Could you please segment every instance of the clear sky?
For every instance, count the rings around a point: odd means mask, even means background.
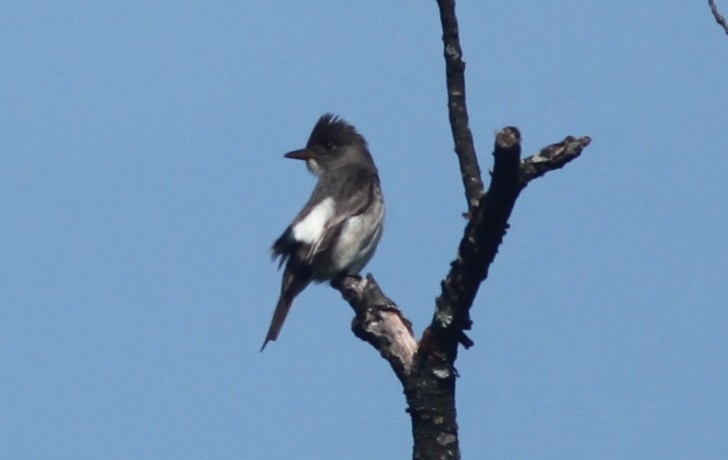
[[[401,388],[385,361],[350,332],[351,309],[327,285],[312,286],[298,298],[278,341],[259,352],[278,294],[280,278],[268,249],[308,197],[315,180],[300,163],[281,158],[283,153],[303,146],[316,119],[327,110],[344,116],[366,136],[379,168],[388,207],[386,229],[377,253],[368,268],[413,322],[418,336],[431,318],[435,298],[462,233],[465,204],[447,119],[439,19],[434,1],[98,2],[5,1],[0,18],[0,425],[0,459],[402,459],[411,455],[410,427]],[[471,123],[482,168],[490,167],[494,131],[511,124],[521,129],[525,154],[570,135],[590,135],[594,142],[577,161],[530,184],[517,204],[505,242],[473,309],[475,348],[460,353],[458,401],[462,453],[469,459],[728,459],[728,213],[728,38],[714,22],[706,2],[681,0],[592,2],[564,1],[460,1],[459,8]]]

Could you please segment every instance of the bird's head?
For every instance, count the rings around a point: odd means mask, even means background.
[[[305,160],[310,171],[317,175],[324,171],[331,170],[344,165],[359,163],[369,166],[374,167],[373,161],[367,147],[365,139],[357,132],[355,128],[344,120],[328,112],[320,118],[314,127],[305,148],[284,154],[286,158]]]

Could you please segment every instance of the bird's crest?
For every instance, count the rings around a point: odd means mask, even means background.
[[[358,133],[354,127],[343,119],[331,113],[326,113],[317,122],[312,131],[307,144],[308,148],[316,146],[328,149],[339,146],[358,144],[366,147],[366,142],[362,136]]]

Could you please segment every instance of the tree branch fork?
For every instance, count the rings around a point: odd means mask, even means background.
[[[455,353],[458,343],[468,348],[474,343],[464,334],[471,326],[469,312],[479,286],[487,277],[489,267],[508,228],[508,220],[518,195],[531,181],[551,171],[561,168],[578,157],[591,141],[589,137],[567,137],[562,141],[545,147],[535,154],[521,161],[521,135],[515,127],[506,127],[497,134],[493,153],[494,165],[489,189],[471,210],[459,246],[457,258],[452,262],[450,271],[442,282],[442,292],[436,302],[437,307],[431,323],[424,332],[420,340],[416,339],[410,322],[392,299],[386,296],[371,273],[363,277],[347,274],[331,282],[332,286],[339,291],[355,313],[351,329],[357,337],[373,346],[391,366],[398,378],[404,383],[415,369],[418,358],[423,358],[432,350],[433,340],[437,338],[439,352]]]
[[[592,140],[588,137],[567,137],[560,142],[548,146],[526,159],[521,160],[521,135],[516,127],[507,127],[497,133],[493,150],[494,164],[489,187],[485,193],[467,113],[464,71],[454,0],[437,0],[442,28],[443,52],[445,60],[449,118],[467,203],[467,222],[458,249],[458,253],[441,285],[441,294],[437,297],[434,316],[418,342],[415,338],[411,323],[392,300],[384,294],[371,273],[364,277],[343,275],[331,282],[356,313],[351,327],[355,335],[370,344],[387,360],[402,384],[412,422],[413,445],[413,459],[459,460],[460,456],[455,394],[457,372],[455,366],[459,346],[470,347],[474,342],[465,334],[472,326],[469,312],[481,284],[487,277],[489,268],[508,229],[508,221],[518,196],[530,181],[562,167],[579,156]]]

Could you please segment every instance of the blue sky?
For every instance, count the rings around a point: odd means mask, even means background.
[[[307,199],[315,180],[300,163],[282,159],[282,153],[303,146],[317,117],[328,110],[344,116],[366,136],[379,168],[388,207],[385,235],[368,269],[413,322],[418,336],[431,317],[435,296],[462,234],[464,201],[447,120],[439,22],[434,1],[302,2],[9,2],[0,16],[0,261],[0,459],[233,459],[408,458],[412,444],[400,385],[384,361],[348,330],[352,313],[336,292],[324,285],[311,287],[298,298],[278,341],[259,353],[278,293],[280,274],[269,260],[269,246]],[[504,245],[473,307],[475,348],[460,354],[458,400],[463,458],[532,459],[724,459],[728,453],[728,286],[726,282],[728,167],[728,39],[712,18],[706,2],[667,1],[623,2],[459,2],[472,131],[483,170],[490,166],[494,132],[507,125],[519,126],[526,154],[569,135],[590,135],[594,141],[579,160],[529,185],[517,204]]]

